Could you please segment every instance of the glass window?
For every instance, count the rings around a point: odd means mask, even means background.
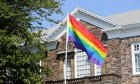
[[[80,50],[76,49],[75,54],[75,76],[76,78],[80,78],[86,76],[90,76],[90,63],[88,59],[87,58],[87,54],[84,52]]]
[[[86,53],[80,50],[76,49],[75,53],[76,51],[75,56],[75,76],[76,78],[80,78],[86,76],[90,76],[90,61],[86,58],[88,58]],[[96,64],[94,68],[95,72],[95,76],[100,75],[101,75],[101,67],[100,66],[96,66]]]
[[[139,45],[137,44],[135,45],[134,46],[134,51],[139,51]]]
[[[66,71],[66,79],[70,79],[71,77],[71,61],[69,60],[67,60]]]
[[[136,43],[131,45],[132,53],[132,57],[133,71],[133,75],[135,75],[140,74],[140,43]]]

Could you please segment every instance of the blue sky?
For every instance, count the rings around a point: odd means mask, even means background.
[[[65,0],[64,3],[63,7],[62,5],[62,10],[64,15],[63,16],[59,15],[56,15],[52,17],[58,20],[61,20],[66,17],[67,13],[69,13],[73,11],[76,7],[80,7],[87,10],[100,15],[102,16],[106,16],[119,13],[124,12],[130,11],[133,10],[137,10],[139,9],[140,11],[140,0]],[[48,23],[48,22],[44,20],[42,23],[42,26],[46,28],[54,27],[55,25],[56,24],[51,25],[51,23]]]

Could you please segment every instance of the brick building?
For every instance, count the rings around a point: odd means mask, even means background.
[[[79,22],[87,28],[108,48],[109,52],[102,67],[97,66],[87,60],[87,56],[85,52],[75,49],[73,44],[72,42],[68,42],[68,52],[67,70],[66,68],[67,74],[67,79],[71,79],[82,78],[92,76],[100,76],[106,74],[114,74],[118,75],[116,76],[121,78],[118,83],[117,79],[115,82],[119,84],[119,83],[124,84],[140,84],[140,10],[131,11],[123,13],[113,15],[105,17],[99,15],[86,10],[81,8],[75,8],[71,13]],[[42,38],[47,42],[46,46],[50,49],[49,50],[47,54],[47,58],[51,60],[50,61],[46,63],[42,63],[43,66],[48,67],[53,70],[53,73],[45,78],[47,82],[48,81],[52,81],[63,80],[64,78],[64,62],[65,56],[66,30],[67,16],[66,18],[62,20],[62,22],[53,28],[47,29],[48,30],[43,30],[42,34]],[[110,79],[105,79],[108,80]]]

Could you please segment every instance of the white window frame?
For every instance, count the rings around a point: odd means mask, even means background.
[[[95,63],[94,66],[94,68],[95,72],[94,70],[95,76],[98,76],[102,74],[102,71],[101,73],[100,71],[101,74],[98,74],[99,70],[98,72],[97,68],[100,67],[101,71],[102,69],[99,65],[98,67]]]
[[[75,66],[75,78],[80,78],[82,77],[78,77],[77,74],[78,74],[77,69],[77,53],[76,55],[77,52],[82,53],[83,53],[83,55],[86,53],[80,50],[75,48],[75,54],[74,58]],[[89,75],[87,73],[87,77],[88,76],[92,75],[91,74],[89,71]],[[81,76],[84,77],[84,76],[85,75]],[[85,58],[85,60],[86,60],[86,59]],[[90,65],[89,66],[90,68]],[[81,71],[81,73],[82,73],[82,72]]]
[[[132,57],[132,63],[133,75],[137,75],[140,74],[140,70],[139,72],[136,72],[136,68],[135,64],[136,66],[135,61],[135,54],[140,54],[140,43],[133,43],[135,44],[131,44]],[[135,45],[139,45],[139,50],[138,51],[134,51],[134,47]]]
[[[67,65],[65,64],[65,60],[64,60],[64,73],[65,73],[65,66],[66,66],[66,74],[64,74],[64,77],[65,77],[65,75],[66,75],[66,79],[71,79],[71,60],[70,59],[67,59]],[[68,67],[68,60],[70,63],[69,67]],[[68,68],[70,68],[68,69]],[[69,74],[69,75],[68,75]]]

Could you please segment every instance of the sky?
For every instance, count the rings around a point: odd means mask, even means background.
[[[92,12],[99,15],[103,16],[107,16],[120,13],[134,10],[140,10],[140,0],[66,0],[63,2],[64,4],[62,7],[62,11],[64,15],[55,15],[51,18],[54,18],[58,20],[61,20],[66,17],[67,14],[72,12],[76,7],[79,7]],[[56,26],[56,24],[48,23],[48,22],[44,20],[42,23],[42,26],[46,28],[50,28]]]

